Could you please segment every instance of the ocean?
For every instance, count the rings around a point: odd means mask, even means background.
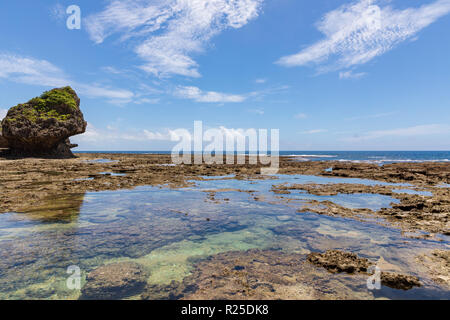
[[[280,151],[280,156],[294,156],[300,161],[340,161],[363,162],[383,164],[387,163],[404,162],[450,162],[450,151]],[[135,154],[170,154],[172,151],[78,151],[75,153],[112,153]]]

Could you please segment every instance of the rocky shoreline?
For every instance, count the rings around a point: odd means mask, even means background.
[[[78,154],[76,159],[42,159],[36,158],[14,159],[0,153],[0,170],[2,174],[0,181],[0,212],[25,212],[30,208],[41,205],[47,198],[96,191],[128,189],[146,185],[179,188],[188,186],[190,180],[203,180],[202,176],[215,176],[234,175],[234,179],[262,179],[259,165],[185,165],[171,166],[171,155],[151,154]],[[332,184],[274,185],[273,191],[281,197],[293,190],[303,190],[316,195],[325,195],[365,193],[388,195],[400,200],[400,204],[393,204],[391,208],[383,209],[375,212],[368,209],[348,209],[331,202],[311,201],[309,205],[300,210],[305,210],[332,216],[352,217],[358,220],[361,216],[382,218],[390,224],[399,227],[406,232],[420,232],[449,235],[450,225],[450,189],[441,185],[450,183],[450,165],[446,163],[400,163],[381,166],[362,163],[316,162],[299,162],[289,157],[281,157],[279,174],[292,174],[371,179],[382,182],[411,184],[412,190],[432,192],[431,196],[395,192],[402,187],[382,186],[369,186],[357,184]],[[428,237],[422,233],[419,237]],[[24,204],[23,199],[28,199]],[[331,167],[332,171],[326,170]]]
[[[191,186],[195,181],[203,181],[210,177],[223,176],[239,180],[271,179],[272,193],[279,203],[289,203],[288,195],[299,191],[320,196],[347,194],[378,194],[392,197],[399,202],[376,211],[365,208],[351,209],[329,201],[309,201],[298,209],[299,214],[310,212],[323,215],[355,219],[361,221],[374,220],[378,223],[401,229],[408,236],[426,239],[449,235],[450,189],[444,185],[450,183],[450,165],[443,163],[401,163],[382,166],[358,163],[320,162],[300,162],[286,156],[280,159],[280,174],[370,179],[382,182],[410,184],[406,186],[348,183],[320,184],[277,184],[277,180],[260,174],[261,167],[257,165],[171,165],[171,155],[143,154],[94,154],[84,153],[73,159],[44,159],[36,158],[16,159],[7,154],[0,155],[0,213],[23,212],[32,217],[37,208],[46,208],[56,199],[71,199],[81,206],[82,200],[74,199],[77,194],[81,199],[86,192],[129,189],[144,185],[180,189]],[[272,250],[266,251],[232,252],[218,254],[198,263],[190,276],[181,283],[173,283],[167,286],[149,285],[145,286],[139,267],[124,265],[104,267],[122,273],[123,268],[131,270],[128,275],[116,283],[110,283],[102,268],[87,276],[91,283],[84,289],[83,298],[88,298],[97,294],[105,281],[112,289],[106,292],[105,298],[123,297],[140,291],[140,299],[200,299],[210,297],[213,292],[215,298],[276,299],[349,299],[356,298],[350,290],[328,275],[332,267],[339,271],[339,280],[348,277],[366,279],[366,270],[374,262],[362,260],[351,252],[330,254],[316,252],[307,257],[303,254],[286,254]],[[417,261],[436,283],[443,286],[449,286],[449,250],[440,250],[426,255],[417,256]],[[389,287],[405,290],[419,285],[420,281],[412,276],[387,272],[382,275],[382,283]],[[247,192],[255,202],[266,200],[249,190],[231,189],[205,190],[205,201],[230,201],[226,198],[220,200],[219,193],[233,191]],[[72,210],[62,210],[54,216],[36,217],[41,220],[64,219]],[[333,281],[334,292],[328,291],[329,281]],[[132,283],[136,290],[127,291],[128,283]],[[272,276],[279,271],[288,276],[278,277]],[[319,279],[317,283],[310,283],[311,279]],[[218,275],[216,270],[226,270]],[[367,295],[366,299],[372,299],[373,295]],[[77,207],[70,203],[69,208]]]
[[[376,194],[388,196],[399,200],[399,203],[392,203],[392,208],[384,208],[376,211],[365,208],[363,209],[344,207],[330,201],[311,201],[298,211],[305,212],[307,211],[330,216],[337,216],[353,218],[362,221],[366,218],[382,218],[385,223],[392,226],[398,226],[405,233],[411,233],[413,237],[427,238],[437,234],[450,235],[450,189],[438,187],[414,187],[406,189],[402,186],[386,186],[376,185],[372,186],[357,184],[340,183],[338,184],[314,184],[274,185],[272,190],[282,199],[284,199],[283,195],[287,195],[296,190],[305,191],[314,195],[325,196],[329,196],[341,194]],[[425,232],[428,234],[416,234],[419,232]]]

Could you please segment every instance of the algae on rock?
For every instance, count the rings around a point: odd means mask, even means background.
[[[27,102],[11,108],[2,122],[3,137],[7,142],[10,149],[10,154],[18,156],[33,156],[74,157],[70,149],[77,146],[71,144],[69,138],[74,135],[81,134],[85,132],[87,124],[84,120],[83,114],[80,109],[80,100],[75,92],[71,87],[58,88],[44,92],[40,97],[36,97]]]

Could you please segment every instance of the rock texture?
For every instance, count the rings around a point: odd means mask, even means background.
[[[0,149],[7,148],[8,148],[8,141],[3,137],[1,131],[0,134]]]
[[[419,287],[422,285],[421,284],[418,278],[414,276],[400,274],[396,273],[386,272],[381,272],[381,284],[388,287],[396,289],[406,290],[410,290],[414,287]]]
[[[85,132],[87,124],[80,109],[80,100],[74,90],[69,87],[65,87],[45,92],[39,97],[34,98],[27,102],[11,108],[2,122],[2,131],[3,137],[7,140],[10,150],[11,155],[18,156],[45,156],[63,158],[74,157],[70,149],[76,146],[70,143],[69,137]]]
[[[362,221],[366,217],[374,216],[384,218],[377,223],[383,224],[384,220],[391,225],[400,227],[404,233],[410,237],[419,238],[431,238],[436,234],[450,235],[450,188],[438,185],[422,187],[412,186],[368,185],[343,183],[335,184],[278,184],[272,186],[272,191],[281,199],[288,202],[290,198],[283,198],[284,195],[296,190],[302,190],[314,195],[323,196],[334,196],[340,194],[376,194],[389,196],[398,199],[401,203],[391,203],[391,207],[374,210],[366,208],[350,208],[342,206],[330,201],[311,200],[300,208],[298,213],[311,212],[323,215],[346,217]],[[402,193],[402,189],[421,192],[428,191],[428,195]],[[424,231],[428,233],[420,233],[416,231]],[[426,163],[423,167],[429,167]],[[440,168],[441,164],[436,164]]]
[[[450,250],[434,250],[429,254],[417,256],[417,260],[428,269],[433,281],[441,285],[446,286],[450,291]]]
[[[323,267],[332,273],[347,272],[345,273],[367,272],[367,270],[372,263],[366,258],[359,258],[356,254],[344,252],[336,250],[329,250],[322,254],[320,253],[310,253],[307,258],[310,262],[316,265]]]
[[[310,253],[306,259],[313,264],[322,267],[333,273],[338,273],[345,272],[349,274],[363,273],[367,273],[370,266],[375,265],[376,264],[371,262],[367,259],[358,257],[356,254],[335,250],[329,250],[324,253]],[[401,274],[400,273],[381,271],[380,276],[381,284],[394,289],[409,290],[415,287],[420,287],[421,284],[418,278],[414,276]]]
[[[119,263],[114,263],[100,267],[91,272],[87,276],[87,283],[82,289],[82,299],[111,300],[121,299],[138,293],[145,287],[147,277],[145,273],[138,264],[129,262],[123,262]]]
[[[364,289],[356,291],[353,287],[355,277],[360,277],[362,282],[364,275],[339,275],[331,274],[324,270],[315,268],[312,264],[305,263],[305,255],[293,253],[285,253],[278,250],[264,250],[252,249],[247,251],[236,251],[221,253],[210,257],[197,263],[192,270],[191,275],[184,279],[182,283],[173,282],[165,286],[157,285],[147,286],[140,298],[149,300],[160,299],[205,300],[217,299],[222,300],[277,300],[350,299],[373,299],[372,293]]]
[[[305,262],[305,256],[301,254],[286,253],[276,250],[250,250],[246,252],[231,252],[219,254],[199,263],[185,282],[195,285],[198,289],[191,293],[185,294],[184,299],[206,299],[211,296],[215,296],[220,299],[254,299],[271,300],[275,299],[288,300],[341,299],[369,299],[373,298],[371,293],[364,290],[355,291],[349,286],[354,275],[346,277],[335,276],[325,271],[324,272]]]

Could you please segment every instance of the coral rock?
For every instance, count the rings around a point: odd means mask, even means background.
[[[413,288],[414,287],[418,287],[422,286],[418,278],[414,276],[400,274],[396,273],[386,272],[382,272],[381,275],[381,281],[382,285],[387,286],[391,288],[405,290],[409,290]]]
[[[106,265],[98,268],[91,272],[87,276],[87,283],[82,289],[82,299],[111,300],[120,299],[140,293],[145,287],[147,277],[140,265],[130,262],[120,262]]]
[[[85,132],[87,124],[80,109],[80,100],[74,90],[69,87],[65,87],[45,92],[39,97],[34,98],[26,103],[18,105],[10,109],[2,122],[3,137],[7,140],[11,154],[17,156],[45,156],[67,158],[74,157],[70,149],[74,146],[69,142],[69,137]]]
[[[372,263],[368,259],[364,258],[359,258],[356,254],[344,252],[337,250],[329,250],[322,254],[320,253],[313,253],[309,254],[307,259],[312,263],[319,266],[323,267],[329,271],[333,273],[344,272],[349,273],[362,272],[366,272],[369,267]]]

